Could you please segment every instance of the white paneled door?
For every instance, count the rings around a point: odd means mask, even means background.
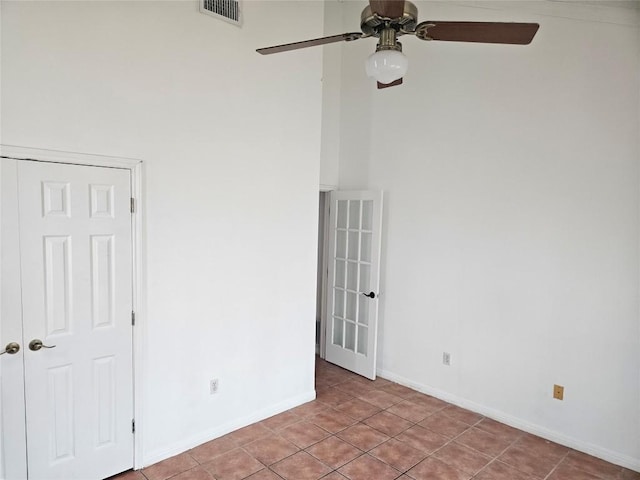
[[[382,192],[368,191],[333,191],[331,195],[329,218],[328,287],[327,303],[326,360],[370,379],[376,379],[376,361],[378,310],[381,220],[382,212]]]
[[[123,169],[59,164],[30,161],[16,161],[22,312],[21,354],[23,361],[27,472],[29,480],[52,479],[102,479],[133,467],[132,263],[130,171]],[[9,472],[12,458],[5,458]]]

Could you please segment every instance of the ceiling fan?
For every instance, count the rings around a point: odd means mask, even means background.
[[[367,75],[376,79],[378,89],[401,85],[408,66],[408,60],[402,52],[402,46],[397,37],[404,35],[414,35],[421,40],[526,45],[531,42],[539,27],[537,23],[474,22],[438,21],[429,20],[418,23],[418,10],[414,4],[405,0],[369,0],[369,4],[361,13],[361,32],[348,33],[257,49],[258,53],[265,55],[344,41],[348,42],[370,37],[379,38],[375,53],[368,58],[366,64]]]

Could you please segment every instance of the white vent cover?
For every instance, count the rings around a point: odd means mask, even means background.
[[[200,0],[200,12],[216,17],[233,24],[241,26],[242,22],[241,7],[241,0]]]

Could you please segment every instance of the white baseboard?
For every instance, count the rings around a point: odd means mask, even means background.
[[[518,429],[541,437],[554,442],[599,458],[614,464],[636,471],[640,472],[640,458],[635,458],[583,441],[526,421],[502,412],[429,386],[415,382],[389,371],[381,369],[377,371],[378,376],[419,391],[453,404],[462,407]]]
[[[250,415],[227,423],[172,444],[162,449],[145,454],[140,465],[136,465],[137,469],[145,467],[179,454],[207,442],[231,432],[265,419],[313,400],[317,397],[314,390],[260,410]]]

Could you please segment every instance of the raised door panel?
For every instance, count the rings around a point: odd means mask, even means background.
[[[75,456],[75,451],[77,442],[75,437],[74,418],[74,392],[73,365],[61,365],[47,369],[47,375],[46,416],[48,420],[47,427],[49,448],[47,464],[54,465],[72,460]]]
[[[43,272],[45,311],[45,335],[49,336],[71,332],[73,298],[72,300],[71,243],[71,237],[67,235],[61,236],[52,236],[44,235],[43,240],[44,247]]]
[[[114,325],[115,303],[115,257],[114,246],[115,240],[113,235],[93,235],[90,237],[91,245],[91,307],[93,328],[102,328]]]

